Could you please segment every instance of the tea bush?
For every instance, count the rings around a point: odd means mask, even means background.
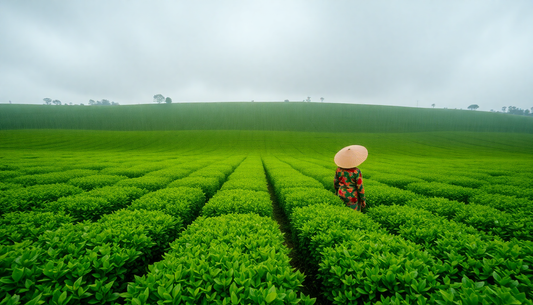
[[[222,190],[217,192],[207,203],[203,208],[201,212],[201,216],[211,217],[234,213],[240,214],[253,213],[261,216],[272,217],[272,204],[269,193],[260,191],[247,190],[243,189],[241,190]]]
[[[2,196],[0,196],[0,214],[18,211],[27,211],[43,207],[46,203],[55,201],[62,197],[82,193],[83,190],[75,186],[64,184],[51,184],[47,185],[38,185],[21,188],[10,189],[3,192]]]
[[[96,170],[72,169],[74,170],[70,170],[61,172],[54,172],[42,174],[28,175],[24,175],[12,178],[8,181],[15,183],[21,184],[25,186],[28,186],[44,184],[51,184],[64,183],[73,178],[88,176],[97,174]]]
[[[20,167],[22,168],[18,169],[26,175],[32,175],[50,173],[63,171],[64,166],[31,166],[29,167]]]
[[[429,211],[437,215],[444,217],[449,220],[453,219],[458,212],[464,209],[465,205],[464,203],[443,198],[437,197],[430,198],[419,198],[409,201],[404,204],[412,207]]]
[[[167,168],[156,171],[151,172],[146,174],[145,177],[151,176],[164,177],[168,178],[171,180],[175,180],[183,178],[189,175],[193,170],[191,169],[184,169],[179,166],[174,166],[176,167]]]
[[[519,214],[525,215],[527,217],[533,216],[533,202],[525,198],[518,198],[514,196],[509,196],[497,194],[489,194],[481,192],[471,198],[471,202],[477,204],[490,206],[502,211],[518,215]]]
[[[253,178],[249,177],[244,179],[230,179],[223,184],[221,189],[222,191],[229,190],[246,190],[259,191],[268,192],[268,188],[265,175],[263,173],[263,177],[259,176]]]
[[[346,207],[323,204],[317,204],[304,207],[295,208],[289,218],[291,229],[293,235],[292,239],[298,254],[305,266],[313,270],[318,268],[318,264],[322,256],[321,251],[326,247],[332,246],[346,239],[350,239],[356,230],[380,231],[383,232],[379,224],[375,222],[365,215]],[[325,236],[322,238],[317,238],[322,232]]]
[[[373,181],[375,180],[367,180],[368,183],[364,183],[365,191],[365,196],[368,208],[383,205],[403,205],[407,202],[414,199],[420,198],[421,196],[417,194],[407,190],[403,190],[398,188],[389,186],[382,184],[374,184]]]
[[[3,191],[16,189],[21,188],[23,188],[23,186],[18,184],[10,183],[6,183],[0,182],[0,197],[2,197],[4,193],[3,192]]]
[[[279,202],[283,209],[286,215],[290,215],[295,208],[307,206],[317,204],[324,204],[336,206],[345,206],[344,202],[337,196],[328,191],[324,189],[312,188],[288,188],[280,190]]]
[[[88,197],[97,197],[104,198],[112,204],[118,209],[125,208],[135,200],[147,193],[147,191],[136,187],[114,186],[105,186],[107,187],[97,188],[85,193]]]
[[[85,190],[91,190],[95,188],[100,188],[106,186],[110,186],[115,184],[121,180],[127,179],[127,176],[107,175],[94,175],[90,176],[83,177],[70,179],[67,184],[73,185],[81,188]]]
[[[170,182],[170,178],[165,177],[151,176],[143,176],[143,177],[127,179],[119,181],[115,186],[124,186],[135,187],[149,191],[155,191],[159,189],[165,188]]]
[[[0,171],[0,181],[3,181],[12,178],[22,175],[24,175],[20,172],[16,171]]]
[[[492,194],[497,194],[509,196],[514,196],[520,198],[525,198],[529,200],[533,200],[533,193],[532,184],[528,187],[515,186],[511,185],[503,184],[489,184],[481,188],[481,190],[487,193]]]
[[[334,247],[324,249],[318,276],[323,285],[323,291],[328,300],[335,304],[375,304],[379,301],[384,303],[402,300],[402,304],[415,304],[419,300],[426,300],[430,298],[430,294],[436,292],[445,285],[439,282],[442,280],[443,272],[434,257],[425,252],[421,251],[419,246],[396,236],[385,234],[380,232],[356,231],[351,240],[341,243]]]
[[[226,174],[223,173],[223,172],[206,168],[196,171],[189,175],[189,177],[193,178],[194,177],[216,178],[218,179],[220,185],[221,185],[225,182],[226,178]]]
[[[492,237],[463,224],[446,220],[427,211],[417,209],[407,206],[379,206],[369,210],[367,215],[390,231],[423,246],[430,254],[439,259],[448,266],[447,276],[454,282],[461,282],[463,275],[475,281],[480,281],[489,284],[494,284],[511,289],[515,286],[522,293],[526,293],[528,298],[532,298],[533,278],[533,271],[526,267],[533,259],[533,242],[529,241],[512,240],[507,242]],[[504,275],[505,280],[494,282],[494,272]]]
[[[147,210],[162,211],[166,213],[182,220],[184,225],[190,224],[198,215],[206,199],[204,194],[201,189],[197,188],[183,187],[176,187],[172,188],[168,188],[149,193],[134,201],[128,208],[130,210]]]
[[[48,230],[54,230],[60,227],[64,224],[74,222],[74,217],[60,213],[30,211],[28,212],[14,212],[5,214],[0,217],[0,244],[4,245],[8,245],[24,241],[25,240],[36,240],[39,235]]]
[[[49,203],[44,207],[44,210],[56,213],[60,212],[65,213],[73,217],[77,223],[84,220],[95,221],[101,217],[104,214],[110,213],[118,208],[104,198],[96,197],[90,197],[82,194],[80,195],[65,197],[61,198],[57,201]]]
[[[175,218],[158,211],[146,211],[142,213],[125,211],[133,216],[122,215],[115,219],[111,217],[95,223],[66,224],[54,231],[46,231],[34,242],[28,241],[10,246],[0,246],[0,280],[3,284],[0,288],[0,299],[12,299],[15,295],[19,296],[21,302],[27,303],[31,301],[35,303],[60,304],[114,304],[119,297],[119,293],[126,290],[127,282],[134,274],[142,271],[153,258],[152,253],[162,252],[156,248],[153,240],[162,239],[157,235],[171,232],[177,224]]]
[[[461,202],[468,203],[470,198],[476,195],[477,191],[471,188],[467,188],[459,186],[452,185],[436,182],[430,182],[426,183],[422,182],[423,183],[412,183],[406,186],[406,189],[419,194],[430,197],[442,197]]]
[[[374,176],[373,174],[372,179],[388,185],[394,187],[404,189],[408,184],[418,182],[424,182],[422,179],[405,175],[385,173],[380,173],[375,175]]]
[[[184,178],[174,181],[167,185],[167,188],[184,187],[196,188],[200,188],[204,193],[207,199],[211,198],[216,192],[220,187],[220,180],[217,178],[213,178],[203,177],[197,176],[199,177],[188,177]]]
[[[288,249],[283,246],[283,238],[276,222],[268,218],[253,214],[229,214],[222,216],[207,218],[202,217],[193,222],[172,245],[172,250],[166,254],[164,260],[151,265],[149,274],[134,278],[135,282],[130,284],[126,293],[122,294],[126,299],[126,304],[153,304],[166,301],[173,303],[210,304],[214,303],[225,304],[297,304],[313,304],[315,300],[298,293],[304,278],[304,274],[293,270],[289,263]]]

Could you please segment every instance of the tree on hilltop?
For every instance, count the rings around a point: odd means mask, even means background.
[[[52,101],[52,99],[48,98],[44,98],[43,101],[44,101],[46,105],[51,105]]]
[[[167,104],[171,104],[172,103],[172,99],[170,97],[166,97],[165,102]]]
[[[435,108],[435,104],[434,103],[431,105],[434,109]]]
[[[506,112],[507,107],[505,106],[502,107],[502,112]]]
[[[479,108],[480,107],[476,104],[473,104],[467,107],[467,108],[471,110],[475,110]]]
[[[61,105],[61,101],[60,101],[56,99],[57,100],[53,100],[52,103],[55,105]]]
[[[157,102],[159,104],[165,100],[165,97],[164,96],[160,94],[157,94],[153,96],[154,100],[154,102]]]

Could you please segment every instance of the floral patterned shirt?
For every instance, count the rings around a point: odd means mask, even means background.
[[[336,171],[334,181],[334,186],[337,194],[340,198],[344,200],[347,205],[352,206],[357,206],[356,210],[360,210],[361,208],[366,206],[366,201],[361,171],[357,168],[346,169],[338,167]]]

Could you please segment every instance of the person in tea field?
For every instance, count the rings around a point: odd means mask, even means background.
[[[334,182],[334,187],[337,195],[344,201],[346,205],[354,210],[359,211],[366,206],[366,201],[363,183],[362,174],[358,166],[365,161],[368,155],[368,151],[365,147],[358,145],[353,145],[342,148],[334,157],[334,161],[338,167],[335,173]]]

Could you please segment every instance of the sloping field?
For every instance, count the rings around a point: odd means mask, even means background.
[[[533,133],[533,117],[527,117],[484,112],[444,109],[432,109],[386,106],[343,104],[297,103],[203,103],[119,106],[53,106],[31,105],[0,105],[0,129],[67,129],[112,130],[266,130],[322,132],[408,132],[431,131],[477,131]]]
[[[530,119],[490,113],[366,106],[250,103],[238,104],[159,105],[103,108],[64,106],[15,106],[5,113],[1,107],[0,158],[0,304],[441,304],[533,304],[533,139]],[[350,143],[367,146],[370,157],[361,165],[369,207],[360,214],[349,210],[333,193],[334,153]],[[334,133],[333,111],[365,111],[366,126]],[[228,108],[239,112],[226,118]],[[451,115],[462,122],[449,122]],[[390,109],[399,108],[400,117]],[[246,117],[251,121],[234,121]]]

